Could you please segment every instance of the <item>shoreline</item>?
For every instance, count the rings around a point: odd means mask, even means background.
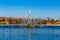
[[[54,25],[56,24],[48,25],[42,24],[42,25],[30,27],[26,24],[7,24],[9,25],[5,24],[0,24],[0,27],[4,27],[3,26],[7,27],[16,28],[21,28],[19,27],[24,28],[38,28],[49,27],[60,27],[60,25]]]

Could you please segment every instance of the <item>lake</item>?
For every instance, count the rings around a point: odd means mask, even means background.
[[[60,27],[58,27],[52,28],[54,27],[49,28],[48,26],[48,28],[42,27],[44,28],[9,28],[5,27],[7,28],[3,27],[0,27],[0,40],[60,40]]]

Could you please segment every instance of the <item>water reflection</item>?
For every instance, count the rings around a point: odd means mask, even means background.
[[[48,28],[33,28],[30,30],[30,28],[0,28],[0,40],[29,40],[30,37],[31,37],[31,40],[60,40],[60,29],[49,28],[49,29]],[[31,36],[30,36],[31,35]]]

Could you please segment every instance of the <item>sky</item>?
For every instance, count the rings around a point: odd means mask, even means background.
[[[60,0],[0,0],[0,16],[5,16],[12,17],[10,16],[15,17],[28,16],[29,12],[30,9],[31,11],[31,16],[34,17],[47,18],[45,17],[58,18],[60,17]]]

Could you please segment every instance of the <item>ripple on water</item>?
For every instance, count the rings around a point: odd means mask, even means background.
[[[2,40],[6,39],[7,40],[11,39],[9,40],[29,40],[30,37],[31,37],[31,40],[58,40],[56,39],[60,40],[60,29],[52,28],[0,28],[0,39]],[[28,36],[30,35],[30,34],[31,32],[31,36]],[[31,30],[30,31],[30,29],[31,29]]]

